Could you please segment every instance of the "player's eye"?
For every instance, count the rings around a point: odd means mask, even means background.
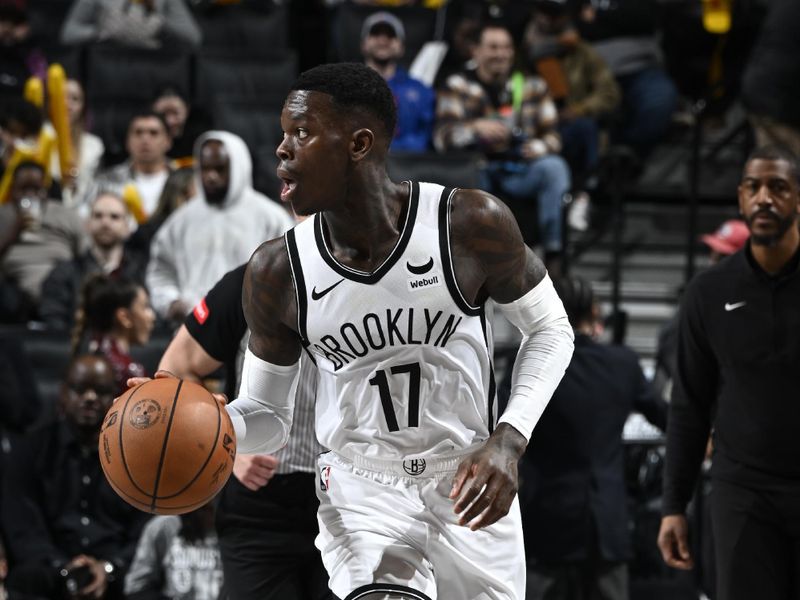
[[[307,130],[303,128],[299,128],[295,131],[297,132],[297,136],[299,139],[303,139],[307,138],[309,134]]]

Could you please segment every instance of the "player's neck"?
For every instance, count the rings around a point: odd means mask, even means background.
[[[800,246],[800,231],[795,223],[786,233],[786,234],[773,245],[764,245],[751,243],[751,248],[752,256],[763,270],[770,275],[774,275],[780,272],[784,267],[794,256]]]
[[[340,209],[324,212],[322,216],[326,231],[326,237],[334,255],[352,256],[369,262],[386,258],[375,254],[384,252],[388,240],[395,241],[400,234],[408,204],[409,191],[407,185],[394,183],[383,174],[350,186],[345,195],[346,199]]]

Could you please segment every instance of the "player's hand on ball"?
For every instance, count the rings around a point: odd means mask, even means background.
[[[140,385],[154,378],[144,377],[134,377],[128,379],[126,383],[129,389]],[[170,372],[165,370],[158,370],[154,376],[155,379],[168,378],[177,378],[177,376]],[[212,393],[212,395],[221,406],[225,406],[228,401],[225,394],[216,393]],[[120,398],[118,397],[113,400],[115,402]]]
[[[256,491],[265,486],[274,475],[279,462],[275,456],[262,454],[237,454],[234,461],[233,474],[243,485],[252,491]]]
[[[526,440],[520,433],[505,423],[501,423],[483,446],[461,462],[453,482],[450,498],[455,500],[454,512],[459,515],[459,525],[468,526],[473,531],[492,524],[507,514],[518,490],[518,480],[517,463],[525,448]]]

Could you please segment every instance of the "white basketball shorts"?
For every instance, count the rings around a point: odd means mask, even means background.
[[[524,600],[525,591],[525,557],[519,503],[516,498],[508,514],[491,526],[475,531],[459,525],[453,509],[454,501],[448,497],[460,458],[422,461],[370,461],[353,457],[351,461],[331,452],[320,456],[318,496],[320,500],[318,516],[320,530],[316,544],[329,575],[331,591],[341,600],[356,600],[372,592],[402,590],[407,598],[426,600]]]

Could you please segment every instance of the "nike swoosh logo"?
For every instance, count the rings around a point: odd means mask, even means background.
[[[724,307],[726,311],[730,312],[746,305],[746,301],[740,301],[742,302],[732,303],[726,303]]]
[[[433,258],[430,257],[429,261],[424,264],[420,266],[415,266],[407,262],[407,269],[412,273],[417,275],[421,275],[426,273],[432,269],[434,264]]]
[[[317,291],[315,286],[312,290],[312,294],[311,295],[313,300],[316,301],[320,299],[344,281],[344,277],[338,281],[332,285],[325,289],[318,292]]]

